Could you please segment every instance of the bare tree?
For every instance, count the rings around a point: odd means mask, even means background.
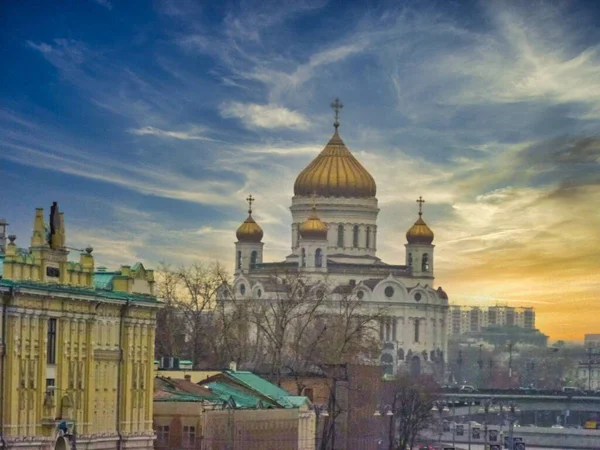
[[[173,270],[169,265],[162,265],[158,277],[158,295],[166,303],[166,307],[161,311],[158,322],[156,344],[158,356],[176,356],[184,355],[190,359],[194,367],[198,367],[202,360],[210,360],[218,350],[214,345],[213,337],[216,325],[213,315],[215,310],[217,291],[221,285],[226,275],[219,263],[215,263],[206,265],[198,262],[187,267],[183,266]]]
[[[182,331],[183,323],[179,313],[178,304],[180,300],[178,290],[179,278],[177,274],[170,270],[168,266],[161,264],[156,277],[156,288],[157,297],[161,299],[164,303],[164,308],[159,309],[157,315],[157,322],[155,343],[155,355],[157,358],[183,354],[185,350],[185,335]]]
[[[421,431],[429,426],[433,419],[432,411],[436,397],[436,385],[427,378],[416,380],[403,376],[398,376],[395,380],[386,382],[382,391],[382,403],[386,403],[394,415],[389,415],[388,440],[388,450],[413,448],[416,439]]]

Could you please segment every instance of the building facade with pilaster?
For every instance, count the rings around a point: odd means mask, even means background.
[[[79,261],[70,261],[63,215],[55,202],[51,208],[49,224],[45,224],[43,208],[36,209],[30,246],[26,249],[18,248],[15,235],[8,235],[8,242],[0,253],[0,402],[1,444],[3,448],[20,449],[149,449],[153,447],[154,435],[152,425],[154,340],[157,309],[160,305],[153,293],[154,275],[140,263],[112,272],[96,267],[91,246],[80,251]]]

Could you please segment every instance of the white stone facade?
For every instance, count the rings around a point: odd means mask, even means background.
[[[433,234],[422,221],[421,225],[429,234],[420,235],[407,244],[405,261],[394,264],[385,263],[377,257],[378,226],[377,221],[379,210],[377,197],[321,196],[318,191],[314,196],[294,195],[291,205],[291,252],[283,262],[263,262],[261,243],[259,262],[251,268],[246,264],[237,264],[235,270],[234,292],[236,296],[256,301],[266,301],[279,295],[272,279],[284,273],[297,273],[317,289],[321,286],[330,293],[332,300],[336,300],[336,289],[353,295],[363,303],[365,308],[385,308],[385,316],[379,325],[379,335],[384,349],[380,360],[394,372],[399,368],[408,368],[414,373],[428,372],[443,375],[445,356],[447,352],[447,328],[448,298],[444,291],[434,285],[434,255]],[[327,236],[321,240],[305,239],[301,236],[300,227],[311,215],[311,211],[315,211],[319,219],[327,225]],[[246,254],[246,247],[258,248],[256,243],[249,244],[237,241],[236,250]],[[400,236],[388,236],[387,239],[405,239]],[[341,140],[333,143],[340,145]]]

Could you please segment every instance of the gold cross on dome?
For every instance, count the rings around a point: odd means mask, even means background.
[[[425,200],[424,200],[421,195],[416,201],[419,205],[419,215],[422,215],[422,204],[425,203]]]
[[[335,120],[334,124],[335,128],[339,128],[339,115],[340,111],[343,107],[344,106],[339,99],[340,98],[335,98],[335,99],[330,105],[333,110],[334,110],[335,114]]]
[[[250,193],[246,199],[247,203],[248,201],[249,207],[249,211],[248,209],[249,215],[252,211],[252,204],[255,200],[255,199]]]

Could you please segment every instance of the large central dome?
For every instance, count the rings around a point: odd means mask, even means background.
[[[324,197],[334,197],[365,198],[376,197],[376,183],[370,174],[350,152],[340,137],[336,126],[335,133],[322,151],[298,176],[294,185],[294,194],[298,196],[308,196],[313,195]]]

